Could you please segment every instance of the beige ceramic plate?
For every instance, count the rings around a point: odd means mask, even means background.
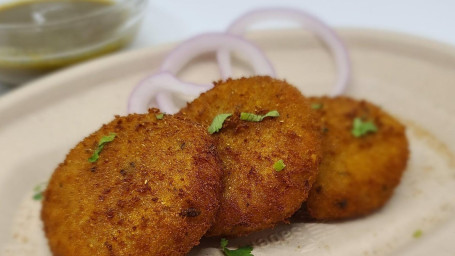
[[[455,255],[455,162],[453,153],[455,149],[455,50],[445,45],[423,39],[402,35],[369,30],[342,30],[342,35],[346,40],[353,57],[354,77],[348,91],[348,95],[367,99],[382,106],[407,124],[411,150],[410,162],[401,184],[390,202],[380,211],[362,219],[326,224],[309,223],[294,223],[232,241],[233,245],[254,244],[254,255],[350,255]],[[112,118],[114,114],[125,114],[128,96],[133,87],[145,76],[154,72],[171,46],[146,49],[105,58],[52,75],[0,98],[0,228],[0,255],[49,255],[39,218],[40,203],[32,200],[34,186],[48,179],[53,170],[77,142]],[[328,93],[334,80],[334,68],[329,54],[314,37],[299,31],[270,31],[257,34],[252,37],[266,52],[274,65],[280,78],[285,78],[308,95]],[[218,78],[215,65],[211,56],[202,56],[180,74],[183,79],[200,82],[209,82]],[[219,240],[203,240],[202,245],[192,251],[191,255],[222,255],[217,248]],[[239,59],[237,63],[237,74],[250,74],[246,64]],[[421,238],[412,237],[416,230],[422,230]]]

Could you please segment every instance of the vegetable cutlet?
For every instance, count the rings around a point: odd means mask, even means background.
[[[402,175],[406,167],[409,153],[407,140],[404,126],[394,118],[378,107],[364,100],[359,101],[345,97],[330,98],[326,97],[316,97],[310,99],[315,113],[318,113],[322,122],[323,136],[323,157],[316,182],[310,192],[310,196],[302,208],[295,216],[308,217],[319,220],[337,220],[362,216],[367,214],[383,206],[392,195],[395,188],[399,183]]]
[[[134,114],[124,117],[117,117],[86,138],[70,151],[64,162],[60,164],[54,173],[44,194],[42,213],[44,228],[52,252],[57,255],[184,255],[194,246],[198,244],[200,239],[212,224],[218,207],[221,194],[221,171],[212,139],[204,128],[197,124],[168,115],[161,116],[154,109],[151,113],[142,115]]]
[[[315,114],[310,108],[308,100],[294,87],[285,82],[267,77],[252,77],[216,83],[214,88],[206,92],[177,113],[211,128],[224,173],[224,191],[214,226],[208,232],[207,236],[237,236],[272,227],[278,223],[285,221],[298,209],[307,197],[312,184],[315,180],[320,159],[320,131]],[[215,128],[221,128],[217,133]]]

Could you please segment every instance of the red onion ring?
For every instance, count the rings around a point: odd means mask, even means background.
[[[210,33],[194,37],[184,42],[175,48],[164,60],[160,68],[160,72],[147,78],[137,85],[130,96],[128,106],[128,113],[146,113],[150,106],[158,107],[162,111],[169,114],[176,113],[179,109],[173,101],[172,94],[177,93],[186,94],[190,96],[196,97],[201,93],[213,87],[213,84],[203,85],[183,82],[174,76],[192,59],[202,53],[211,52],[216,52],[222,48],[231,51],[237,51],[248,58],[251,62],[256,74],[267,75],[274,76],[274,71],[272,66],[262,51],[251,43],[240,37],[223,33]]]
[[[249,25],[256,22],[273,19],[284,19],[296,22],[302,26],[311,30],[319,36],[330,48],[334,56],[338,71],[338,75],[332,95],[332,96],[336,96],[344,92],[351,77],[351,64],[349,54],[343,42],[336,32],[327,25],[324,22],[310,14],[303,11],[285,8],[269,8],[265,9],[259,9],[245,14],[233,22],[228,29],[227,33],[238,35],[243,35]],[[219,66],[223,71],[224,78],[231,76],[231,69],[229,51],[223,49],[217,53],[217,58]]]
[[[166,57],[161,66],[161,71],[168,71],[175,75],[177,74],[179,70],[195,57],[203,53],[210,52],[214,52],[223,49],[231,51],[237,51],[248,58],[254,69],[256,74],[274,76],[274,70],[271,64],[262,51],[250,42],[241,37],[234,35],[227,35],[224,33],[209,33],[207,34],[203,34],[192,38],[184,42],[178,46]],[[225,79],[229,78],[223,74],[224,70],[220,68],[221,77]]]
[[[171,97],[170,93],[179,93],[196,97],[202,92],[206,91],[206,88],[189,83],[186,83],[179,80],[169,72],[161,72],[146,78],[135,87],[130,95],[128,103],[128,113],[147,113],[150,106],[159,107],[164,113],[176,113],[179,109],[172,100],[169,100]]]

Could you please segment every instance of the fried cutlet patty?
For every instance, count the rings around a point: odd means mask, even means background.
[[[311,98],[311,102],[321,108],[313,110],[320,115],[323,127],[323,159],[320,166],[317,179],[311,190],[310,195],[302,210],[296,215],[305,216],[319,220],[337,220],[362,216],[368,214],[384,205],[392,195],[395,188],[399,183],[406,166],[409,154],[408,143],[405,133],[405,127],[397,120],[378,107],[364,100],[359,101],[345,97],[330,98],[326,97]],[[352,132],[354,119],[359,118],[367,122],[372,122],[377,126],[377,131],[368,133],[360,137],[355,137]]]
[[[252,77],[216,83],[214,88],[193,101],[178,113],[208,127],[216,116],[223,113],[232,113],[219,132],[212,135],[216,140],[217,149],[224,173],[224,192],[214,226],[208,232],[207,236],[237,236],[272,227],[276,224],[286,220],[298,209],[307,197],[312,184],[315,180],[320,159],[320,130],[316,124],[316,120],[308,102],[297,89],[285,82],[267,77]],[[281,116],[274,118],[269,117],[260,122],[243,121],[239,117],[241,112],[263,114],[276,109]],[[273,165],[280,160],[284,162],[285,168],[278,172]]]
[[[42,213],[44,228],[53,255],[77,256],[107,255],[185,255],[200,239],[212,224],[218,207],[221,194],[221,171],[212,139],[204,128],[197,124],[166,115],[159,121],[153,113],[141,115],[135,114],[124,117],[117,117],[86,138],[70,151],[65,160],[55,171],[44,194]],[[105,144],[96,163],[88,162],[102,137],[116,132],[115,140]]]

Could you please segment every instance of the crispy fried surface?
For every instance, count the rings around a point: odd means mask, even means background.
[[[158,121],[153,113],[148,115],[130,115],[126,117],[117,117],[111,122],[86,138],[70,151],[65,160],[55,171],[45,192],[42,213],[44,228],[53,254],[69,256],[102,255],[184,255],[196,244],[211,225],[218,207],[221,190],[221,173],[212,140],[204,128],[191,122],[168,116]],[[112,132],[118,133],[114,141],[105,145],[97,162],[91,164],[88,160],[101,138]]]
[[[314,111],[320,114],[324,130],[323,137],[323,157],[316,182],[311,190],[308,200],[303,208],[297,215],[307,215],[318,220],[335,220],[358,217],[370,213],[384,205],[392,195],[395,187],[399,184],[402,174],[405,169],[409,155],[407,139],[404,126],[388,114],[376,106],[365,101],[358,101],[345,97],[329,98],[323,97],[321,98],[311,98],[311,102],[324,105],[321,109]],[[353,120],[357,117],[374,122],[378,128],[377,133],[371,133],[359,138],[354,137],[351,132]]]
[[[217,141],[217,148],[225,175],[223,182],[225,188],[216,222],[209,232],[209,236],[223,235],[236,236],[272,227],[290,217],[307,197],[309,190],[317,175],[317,167],[320,161],[320,129],[316,124],[314,112],[310,110],[308,102],[297,89],[284,82],[267,77],[253,77],[217,83],[213,89],[203,94],[183,109],[179,113],[208,127],[216,115],[224,113],[234,113],[225,123],[222,130],[218,133],[212,135]],[[281,116],[277,118],[267,118],[260,122],[250,122],[239,120],[240,112],[264,114],[272,110],[278,110]],[[278,173],[274,168],[274,163],[281,159],[286,163],[286,168]]]

